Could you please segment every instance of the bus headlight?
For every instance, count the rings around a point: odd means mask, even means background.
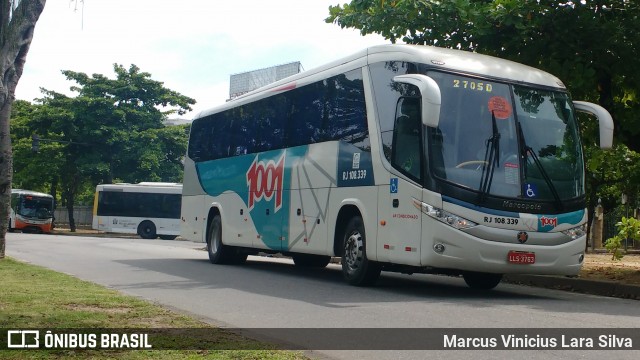
[[[581,225],[567,230],[563,230],[562,233],[568,236],[573,240],[585,235],[586,233],[586,227],[587,227],[586,223]]]
[[[460,230],[472,227],[479,225],[478,224],[465,218],[456,215],[435,207],[429,204],[414,199],[414,206],[421,210],[421,212],[443,223]]]

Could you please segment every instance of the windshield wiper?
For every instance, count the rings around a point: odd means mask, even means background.
[[[554,198],[556,206],[558,210],[563,210],[563,205],[556,188],[545,169],[537,155],[533,149],[526,144],[526,142],[520,121],[517,121],[516,124],[521,147],[520,151],[524,160],[523,164],[525,169],[524,177],[526,178],[526,164],[528,160],[528,155],[530,154],[552,194]]]
[[[498,130],[494,112],[492,110],[492,135],[486,142],[486,146],[484,164],[481,175],[480,190],[480,202],[484,202],[487,194],[490,190],[494,174],[495,166],[499,167],[499,143],[501,135]]]

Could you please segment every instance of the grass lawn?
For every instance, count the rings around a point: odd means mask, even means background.
[[[7,345],[0,342],[0,359],[64,359],[69,358],[116,359],[181,359],[186,358],[203,359],[308,359],[302,352],[277,350],[276,346],[255,341],[168,310],[137,298],[123,295],[118,292],[70,276],[32,265],[5,258],[0,261],[0,329],[49,329],[53,331],[57,329],[141,329],[153,333],[153,329],[203,329],[207,338],[194,338],[190,334],[151,338],[163,344],[170,343],[179,349],[209,349],[202,350],[5,350]],[[6,339],[6,334],[0,334],[0,339]],[[41,334],[40,344],[44,342]]]

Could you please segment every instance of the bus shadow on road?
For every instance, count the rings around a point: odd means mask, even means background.
[[[245,292],[307,302],[326,307],[342,307],[361,306],[353,303],[384,303],[410,301],[454,301],[467,300],[477,302],[476,306],[491,307],[505,303],[554,299],[558,298],[544,294],[532,294],[528,291],[509,285],[513,289],[505,290],[501,289],[502,285],[492,291],[480,291],[468,288],[460,277],[418,274],[406,275],[384,272],[373,287],[353,287],[344,282],[340,265],[331,264],[325,268],[297,268],[289,259],[277,258],[262,258],[250,257],[246,263],[241,265],[214,265],[203,259],[155,259],[121,260],[119,262],[130,266],[180,277],[184,280],[174,282],[142,283],[133,283],[117,288],[158,287],[181,289],[199,288],[212,289],[233,289]]]

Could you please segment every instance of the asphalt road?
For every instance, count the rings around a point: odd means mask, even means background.
[[[471,335],[480,337],[492,332],[480,331],[474,332],[473,328],[495,328],[498,333],[505,335],[522,328],[640,328],[640,308],[637,301],[596,296],[507,284],[502,284],[490,292],[471,291],[460,278],[425,275],[383,274],[375,288],[350,287],[342,281],[339,267],[335,265],[320,270],[298,269],[287,259],[250,257],[246,264],[239,266],[217,266],[209,263],[203,244],[181,241],[173,241],[8,233],[7,238],[7,252],[8,256],[79,277],[195,316],[218,326],[246,329],[247,333],[260,332],[254,328],[354,328],[354,341],[368,334],[366,329],[395,328],[451,328],[452,335],[459,331],[461,335],[471,327]],[[429,350],[374,351],[370,350],[325,350],[308,352],[312,356],[345,359],[411,359],[426,358],[467,359],[510,359],[522,357],[536,359],[600,359],[605,356],[620,359],[640,359],[640,351],[530,349],[517,351]],[[640,349],[640,337],[635,337],[634,349]],[[568,338],[577,332],[567,330]]]

